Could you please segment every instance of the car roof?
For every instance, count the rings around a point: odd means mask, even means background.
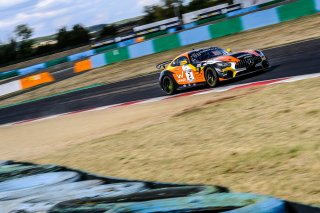
[[[185,56],[195,52],[198,52],[211,49],[219,49],[217,48],[221,49],[220,47],[212,46],[208,47],[207,47],[196,49],[194,49],[190,51],[183,53],[176,57],[174,60],[182,56]]]

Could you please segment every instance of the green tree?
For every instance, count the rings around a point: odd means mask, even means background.
[[[74,25],[71,31],[68,31],[66,27],[59,29],[57,36],[57,45],[58,49],[66,48],[68,47],[72,47],[80,44],[89,43],[90,39],[90,37],[89,33],[85,28],[78,24],[76,25]]]
[[[33,42],[34,41],[30,40],[31,37],[33,33],[33,30],[25,24],[17,25],[14,31],[15,34],[17,39],[20,40],[21,40],[17,46],[18,46],[18,50],[17,54],[19,59],[21,59],[32,56],[33,52],[32,46]]]
[[[62,27],[62,28],[58,30],[57,39],[57,43],[58,41],[57,46],[59,48],[64,48],[70,46],[70,43],[72,39],[69,32],[68,32],[66,27]]]
[[[74,25],[71,32],[70,31],[72,42],[70,42],[74,45],[76,45],[84,43],[88,43],[90,40],[90,36],[88,30],[87,30],[82,26],[79,24],[75,24],[77,25]]]
[[[32,36],[33,32],[34,31],[25,24],[23,24],[16,26],[16,27],[14,31],[16,35],[16,37],[21,39],[22,40],[27,40]]]
[[[113,25],[107,25],[105,26],[104,26],[100,33],[99,38],[114,37],[116,36],[117,32],[117,28]]]
[[[33,48],[32,50],[33,41],[31,40],[26,40],[19,43],[19,53],[18,51],[19,58],[24,58],[31,57],[33,54]]]
[[[0,49],[0,64],[6,64],[11,61],[17,60],[17,42],[12,37],[9,44],[2,45]]]

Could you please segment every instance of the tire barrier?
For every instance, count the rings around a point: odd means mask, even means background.
[[[30,163],[9,161],[0,161],[0,213],[17,212],[49,212],[60,213],[83,212],[142,212],[146,213],[161,212],[219,212],[242,213],[250,212],[263,213],[287,213],[291,212],[295,213],[306,212],[310,210],[315,213],[320,212],[319,208],[288,202],[267,196],[251,194],[237,193],[230,193],[227,188],[219,186],[192,185],[154,182],[141,181],[99,176],[94,174],[61,166],[49,165],[38,165]]]

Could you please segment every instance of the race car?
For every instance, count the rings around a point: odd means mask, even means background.
[[[250,73],[258,71],[263,71],[269,69],[269,63],[267,58],[261,50],[248,50],[234,53],[229,49],[226,50],[218,47],[208,47],[187,52],[180,55],[173,60],[163,62],[157,65],[157,69],[162,69],[159,80],[160,86],[161,88],[166,94],[171,95],[177,91],[196,86],[203,85],[207,85],[210,87],[216,87],[219,82],[231,79]]]

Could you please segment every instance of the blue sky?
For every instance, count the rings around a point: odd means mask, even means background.
[[[144,6],[159,3],[159,0],[0,0],[0,42],[7,42],[10,37],[13,36],[13,31],[16,25],[21,24],[28,24],[34,31],[34,37],[49,35],[57,32],[57,29],[65,26],[70,27],[78,23],[88,26],[104,23],[112,23],[112,22],[142,15]]]

